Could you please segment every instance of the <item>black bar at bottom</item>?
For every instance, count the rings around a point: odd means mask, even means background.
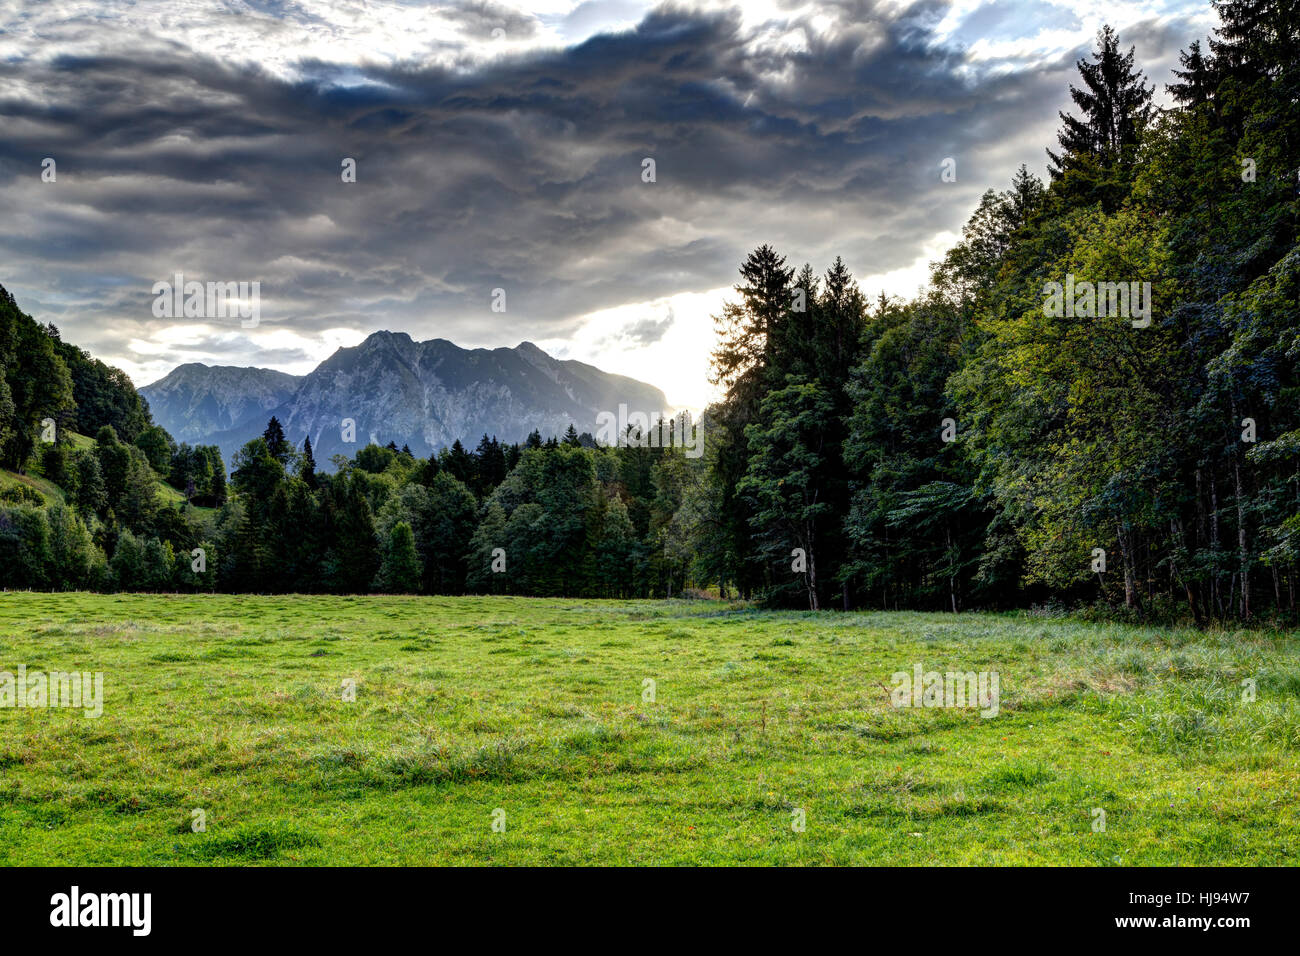
[[[687,919],[709,936],[760,937],[780,922],[821,934],[840,929],[865,943],[891,939],[947,945],[1033,938],[1018,933],[1049,932],[1042,940],[1143,939],[1230,944],[1262,928],[1279,934],[1291,926],[1297,880],[1285,869],[909,869],[809,870],[726,869],[511,870],[353,869],[45,868],[0,870],[10,940],[66,936],[114,938],[128,944],[173,943],[276,942],[374,945],[394,929],[440,933],[453,926],[489,941],[502,932],[528,934],[616,932],[630,944],[672,941],[677,920]]]

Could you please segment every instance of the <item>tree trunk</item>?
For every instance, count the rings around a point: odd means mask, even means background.
[[[1173,578],[1180,581],[1183,585],[1195,625],[1198,629],[1203,627],[1204,623],[1202,615],[1191,580],[1171,561],[1171,574]],[[1171,534],[1175,547],[1190,555],[1190,550],[1187,546],[1186,535],[1180,524],[1176,518],[1170,518]]]
[[[1220,619],[1224,616],[1224,609],[1219,584],[1218,556],[1220,543],[1219,524],[1219,512],[1217,500],[1217,486],[1212,473],[1211,478],[1211,547],[1214,555],[1213,570],[1211,581],[1211,593],[1213,604],[1217,608]]]
[[[1125,532],[1122,520],[1117,520],[1117,536],[1121,554],[1121,560],[1124,578],[1125,605],[1128,609],[1136,606],[1136,593],[1133,557],[1130,550],[1129,539]]]
[[[811,540],[809,540],[808,557],[808,570],[806,579],[808,588],[810,604],[810,610],[817,611],[819,607],[816,585],[815,555],[811,546]]]
[[[958,611],[955,590],[955,576],[952,572],[952,568],[950,565],[948,578],[950,593],[950,599],[952,610],[955,615]],[[945,528],[945,538],[951,558],[951,529]]]
[[[1243,620],[1249,620],[1250,616],[1249,593],[1249,573],[1247,539],[1245,516],[1245,511],[1239,463],[1234,461],[1235,490],[1238,528],[1238,538],[1241,585],[1241,611]]]

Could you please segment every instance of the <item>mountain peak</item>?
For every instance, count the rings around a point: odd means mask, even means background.
[[[304,378],[266,370],[184,366],[197,371],[176,374],[141,390],[159,423],[178,439],[193,444],[218,444],[227,462],[246,441],[261,434],[270,416],[275,414],[294,443],[309,435],[319,462],[338,452],[351,455],[368,442],[406,444],[418,455],[426,455],[459,439],[472,446],[485,432],[507,442],[522,442],[534,428],[544,435],[562,435],[571,423],[580,431],[596,431],[598,415],[623,405],[653,413],[667,407],[663,393],[653,386],[579,362],[556,359],[534,343],[525,340],[513,349],[465,349],[441,337],[417,343],[407,333],[384,330],[373,332],[355,347],[340,348]],[[341,422],[351,419],[355,426],[355,442],[343,442]]]
[[[365,346],[373,344],[389,344],[404,345],[413,343],[411,336],[405,332],[394,332],[390,330],[377,330],[366,337],[360,345]]]

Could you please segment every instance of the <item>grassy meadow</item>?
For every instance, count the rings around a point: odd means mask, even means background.
[[[765,612],[717,602],[631,602],[502,598],[183,596],[0,593],[0,671],[103,671],[105,712],[96,720],[70,709],[0,709],[0,864],[305,865],[480,864],[1289,864],[1300,849],[1300,641],[1295,633],[1170,631],[1029,615]],[[918,663],[927,669],[999,672],[1001,713],[987,720],[971,709],[891,707],[890,678]],[[203,809],[207,829],[193,832],[194,809]],[[1242,700],[1245,679],[1255,680],[1256,700]],[[355,701],[345,700],[344,681],[355,681]]]

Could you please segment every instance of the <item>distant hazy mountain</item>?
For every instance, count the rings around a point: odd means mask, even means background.
[[[405,444],[421,457],[460,438],[471,449],[485,433],[506,442],[520,442],[535,428],[545,436],[562,434],[571,422],[581,431],[595,432],[597,414],[626,404],[630,410],[651,413],[670,410],[662,390],[573,360],[557,360],[527,341],[512,349],[463,349],[442,338],[416,343],[406,333],[376,332],[354,348],[342,348],[306,376],[297,377],[265,369],[183,365],[155,384],[141,388],[157,421],[179,441],[219,445],[227,462],[243,443],[261,433],[271,415],[277,416],[295,445],[310,434],[318,463],[324,466],[335,453],[352,454],[368,442]],[[342,423],[346,418],[355,422],[355,443],[343,442]]]
[[[214,436],[233,431],[241,433],[251,428],[261,431],[270,415],[292,397],[303,378],[270,369],[217,366],[190,363],[178,367],[161,380],[138,390],[149,402],[155,420],[179,442],[194,444],[217,444]]]

